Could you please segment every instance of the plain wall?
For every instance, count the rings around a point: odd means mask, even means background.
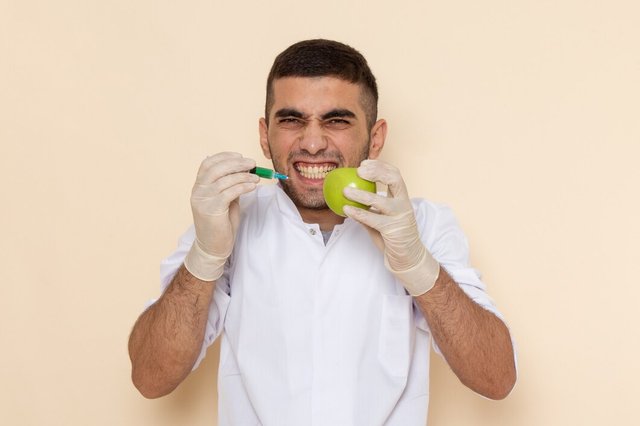
[[[239,151],[268,167],[258,148],[257,122],[263,111],[265,78],[276,54],[297,40],[314,37],[335,38],[357,47],[368,59],[380,83],[380,115],[388,119],[390,131],[383,157],[400,168],[412,194],[452,206],[469,238],[473,260],[510,325],[518,345],[520,377],[512,396],[501,402],[487,401],[463,387],[437,356],[432,367],[430,425],[620,425],[637,423],[638,340],[640,176],[640,8],[637,1],[426,1],[220,2],[216,1],[0,1],[0,251],[2,283],[0,287],[0,424],[8,425],[215,425],[217,348],[213,347],[203,365],[169,397],[147,401],[132,387],[126,341],[132,325],[148,300],[159,295],[158,265],[190,222],[189,193],[198,165],[205,156],[223,150]]]

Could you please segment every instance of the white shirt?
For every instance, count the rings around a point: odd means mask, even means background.
[[[218,280],[210,309],[202,350],[194,368],[200,363],[208,348],[221,333],[221,352],[218,376],[219,398],[219,426],[257,425],[276,426],[425,425],[429,398],[429,364],[431,335],[426,321],[400,283],[385,269],[383,257],[362,225],[348,218],[336,228],[325,246],[318,224],[305,224],[292,202],[277,185],[266,185],[240,198],[241,220],[233,253],[222,277]],[[424,200],[412,200],[422,241],[434,257],[473,300],[499,316],[476,271],[469,266],[467,242],[450,210]],[[179,247],[161,266],[162,284],[165,289],[182,262],[194,239],[192,227],[180,240]]]

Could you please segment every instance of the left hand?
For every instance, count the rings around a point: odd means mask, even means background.
[[[438,278],[440,266],[427,250],[421,241],[412,205],[404,182],[398,169],[387,163],[377,160],[364,160],[357,171],[359,176],[365,179],[387,185],[388,189],[387,197],[350,187],[344,188],[344,194],[347,198],[372,207],[369,211],[350,206],[344,206],[344,213],[349,217],[367,226],[374,242],[383,252],[387,268],[402,282],[409,293],[414,296],[426,293],[432,288]]]

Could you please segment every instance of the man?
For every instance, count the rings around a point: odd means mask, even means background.
[[[143,395],[152,399],[169,393],[199,364],[207,347],[222,334],[219,374],[219,425],[424,425],[427,417],[430,345],[431,341],[465,385],[488,398],[501,399],[509,393],[516,379],[514,354],[509,332],[484,290],[484,286],[468,263],[466,241],[449,210],[423,200],[410,200],[399,170],[377,159],[385,143],[387,122],[377,119],[377,86],[364,57],[347,45],[327,40],[310,40],[294,44],[277,57],[268,78],[265,117],[259,121],[260,143],[264,155],[273,162],[275,170],[290,177],[276,185],[257,186],[259,178],[247,172],[257,164],[237,153],[219,153],[203,160],[190,198],[195,226],[182,237],[178,250],[163,263],[164,294],[138,319],[129,340],[133,382]],[[358,167],[359,176],[388,186],[387,196],[349,188],[344,196],[372,207],[371,211],[345,206],[346,219],[327,209],[322,192],[323,176],[335,167]]]

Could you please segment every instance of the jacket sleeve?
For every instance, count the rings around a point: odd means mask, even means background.
[[[469,248],[467,239],[460,227],[452,211],[447,207],[431,203],[425,200],[413,200],[417,223],[421,233],[421,239],[434,258],[444,267],[454,280],[469,297],[479,305],[493,313],[504,322],[503,317],[486,291],[486,285],[482,282],[480,273],[469,264]],[[416,306],[416,325],[421,329],[430,332],[427,322]],[[437,353],[442,354],[434,341],[434,349]]]
[[[221,333],[224,325],[224,321],[230,300],[228,278],[228,263],[225,267],[225,272],[221,278],[216,281],[216,286],[209,310],[203,344],[199,355],[193,367],[194,371],[199,366],[200,362],[204,359],[207,349],[216,339]],[[192,225],[180,238],[176,250],[168,257],[162,261],[160,267],[161,289],[163,293],[171,282],[177,271],[182,264],[195,238],[195,232]]]

